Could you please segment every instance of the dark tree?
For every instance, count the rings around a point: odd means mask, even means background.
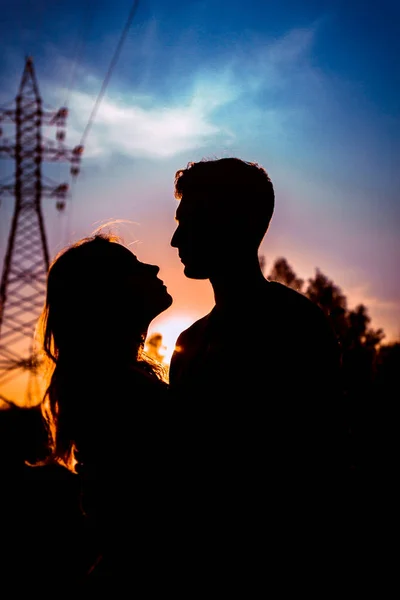
[[[292,268],[288,263],[286,259],[280,256],[275,262],[270,273],[267,278],[271,280],[279,282],[300,292],[302,291],[304,280],[297,277]]]

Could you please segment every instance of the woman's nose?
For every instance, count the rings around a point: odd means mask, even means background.
[[[177,248],[178,246],[178,227],[177,227],[171,239],[170,244],[173,247]]]

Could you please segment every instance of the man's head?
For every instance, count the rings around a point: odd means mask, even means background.
[[[213,160],[205,160],[195,163],[189,163],[187,168],[176,171],[175,180],[175,196],[179,203],[176,213],[177,228],[171,240],[171,245],[177,248],[187,277],[198,279],[207,279],[214,274],[221,273],[229,259],[229,254],[235,246],[241,256],[253,255],[257,253],[259,246],[267,231],[274,211],[274,191],[272,183],[266,171],[256,163],[247,162],[237,158],[224,158]]]

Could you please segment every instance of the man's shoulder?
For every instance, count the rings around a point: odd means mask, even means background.
[[[205,340],[207,326],[211,313],[197,320],[191,325],[180,333],[175,343],[175,347],[170,360],[169,377],[170,387],[174,382],[182,376],[182,368],[186,368],[194,358]]]
[[[293,315],[297,315],[298,313],[309,314],[311,319],[314,315],[316,318],[320,317],[324,318],[324,314],[321,308],[314,302],[301,292],[277,281],[269,281],[268,292],[269,297],[276,307],[282,310],[290,311]]]
[[[267,289],[269,294],[280,301],[284,300],[283,301],[295,303],[302,303],[306,305],[311,301],[301,292],[285,284],[272,280],[268,280],[268,285]]]
[[[277,324],[283,325],[285,330],[289,332],[295,332],[305,340],[312,342],[313,339],[324,340],[328,343],[335,346],[337,345],[337,340],[332,323],[321,307],[315,302],[302,293],[281,283],[271,281],[269,287],[269,312]]]

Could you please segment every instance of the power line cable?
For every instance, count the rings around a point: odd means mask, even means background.
[[[101,88],[82,136],[81,141],[81,146],[84,146],[87,137],[93,122],[111,76],[113,70],[117,62],[127,34],[137,10],[139,4],[138,0],[134,0],[126,23],[122,32],[107,73],[103,81]]]
[[[99,93],[84,131],[81,140],[80,144],[83,148],[87,138],[87,137],[105,92],[113,70],[116,64],[123,46],[125,39],[137,10],[139,2],[136,0],[133,3],[125,25],[123,29],[117,46],[111,61],[106,75],[104,79]],[[74,193],[75,183],[73,178],[73,184],[71,187],[68,220],[65,235],[66,239],[69,239],[71,235],[72,209],[72,197]],[[84,42],[81,42],[80,52],[82,52]],[[86,19],[86,33],[88,29],[88,19]]]

